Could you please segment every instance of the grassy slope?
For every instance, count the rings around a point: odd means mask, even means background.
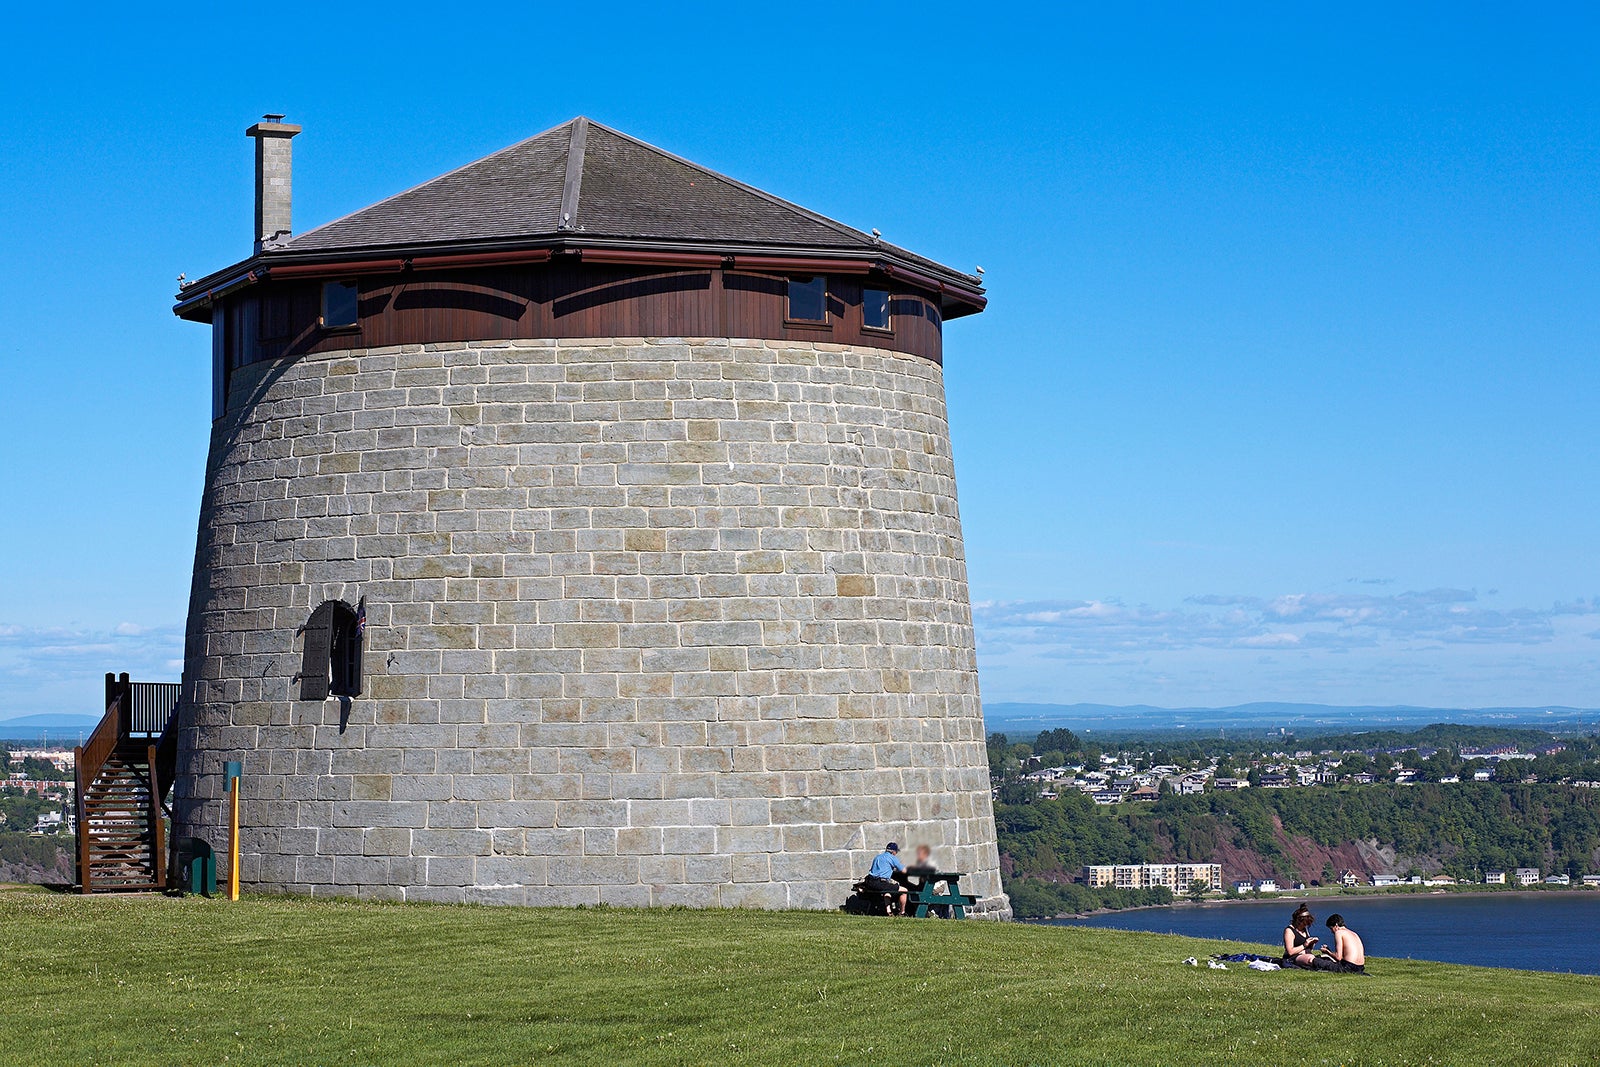
[[[0,984],[8,1002],[0,1018],[0,1059],[14,1064],[501,1063],[1017,1063],[1590,1063],[1600,1058],[1600,979],[1384,961],[1375,977],[1195,970],[1177,961],[1218,950],[1217,944],[1156,935],[985,923],[852,918],[831,914],[591,910],[550,911],[248,899],[236,905],[198,900],[82,898],[0,891]]]

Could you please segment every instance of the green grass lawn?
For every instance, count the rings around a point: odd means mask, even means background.
[[[1600,979],[1397,961],[1375,961],[1372,977],[1189,968],[1180,960],[1221,950],[1221,943],[1126,932],[989,923],[857,918],[836,914],[666,910],[527,910],[249,898],[236,904],[198,899],[80,897],[0,891],[1,1062],[8,1064],[700,1064],[1090,1064],[1293,1063],[1587,1064],[1600,1061]]]

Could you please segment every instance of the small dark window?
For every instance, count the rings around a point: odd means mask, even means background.
[[[884,330],[891,329],[889,293],[885,290],[867,288],[863,294],[863,324],[866,328]]]
[[[352,327],[358,325],[358,290],[355,282],[345,281],[328,281],[322,285],[322,326],[326,328]]]
[[[355,609],[341,601],[324,602],[311,615],[304,629],[302,669],[298,677],[301,684],[300,699],[321,701],[330,695],[351,697],[359,696],[361,688],[361,657],[365,623],[364,599]]]
[[[788,319],[811,322],[826,322],[826,276],[818,276],[789,278],[788,291]]]

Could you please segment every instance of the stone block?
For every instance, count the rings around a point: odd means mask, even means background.
[[[551,886],[562,885],[595,886],[637,884],[639,880],[639,858],[631,856],[599,857],[593,856],[561,856],[549,858],[549,878]]]
[[[733,883],[717,886],[716,906],[731,908],[766,909],[772,910],[783,909],[789,907],[787,887],[782,884],[775,884],[765,880],[766,876],[763,872],[763,877],[737,880]]]
[[[489,855],[491,851],[491,834],[485,830],[451,829],[419,829],[412,832],[412,848],[415,855],[428,857],[477,856]]]

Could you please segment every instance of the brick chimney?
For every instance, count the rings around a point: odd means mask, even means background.
[[[246,135],[256,140],[255,165],[255,228],[254,247],[257,252],[287,238],[292,231],[291,206],[292,138],[301,132],[301,126],[282,123],[282,114],[265,114],[262,120],[247,129]]]

